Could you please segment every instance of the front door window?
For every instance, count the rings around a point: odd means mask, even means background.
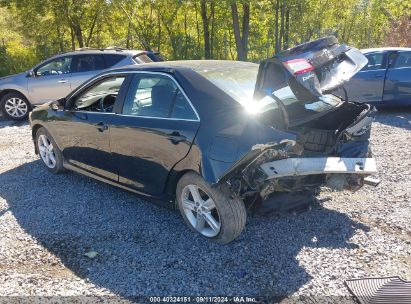
[[[121,86],[125,80],[125,76],[119,76],[117,77],[113,77],[107,78],[103,80],[97,84],[93,86],[83,93],[75,100],[74,106],[75,110],[95,112],[102,112],[109,113],[113,112],[114,105],[119,91]]]
[[[62,57],[48,62],[36,69],[35,74],[37,76],[59,75],[68,74],[70,71],[72,57]]]

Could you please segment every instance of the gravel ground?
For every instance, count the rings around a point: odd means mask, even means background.
[[[139,296],[235,295],[254,296],[288,296],[290,300],[298,296],[349,296],[343,281],[350,278],[398,275],[411,281],[411,112],[406,110],[379,113],[372,132],[373,150],[378,162],[380,183],[376,188],[367,186],[355,193],[320,192],[320,202],[310,211],[295,215],[261,217],[249,219],[245,230],[236,242],[224,246],[210,243],[191,232],[184,224],[179,214],[142,200],[129,193],[71,172],[55,176],[47,172],[33,151],[28,123],[18,124],[2,120],[0,126],[0,296],[36,296],[71,295],[113,296],[117,299]],[[92,260],[83,254],[92,250],[99,253]]]

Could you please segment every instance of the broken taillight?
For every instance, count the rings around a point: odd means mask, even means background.
[[[285,61],[284,64],[285,64],[291,69],[294,74],[295,75],[302,74],[314,70],[314,67],[305,59],[293,59],[291,60]]]

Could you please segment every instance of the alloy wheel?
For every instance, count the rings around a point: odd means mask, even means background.
[[[219,214],[213,199],[202,189],[196,185],[191,184],[184,187],[181,195],[181,199],[183,210],[189,222],[193,228],[203,235],[210,238],[218,235],[221,228],[221,222]]]
[[[20,118],[26,115],[28,111],[28,106],[26,102],[22,99],[17,97],[13,97],[5,101],[5,103],[4,108],[8,115],[15,118]]]
[[[39,153],[42,159],[46,166],[52,169],[56,166],[56,157],[53,145],[49,138],[46,135],[42,134],[38,137],[38,145]]]

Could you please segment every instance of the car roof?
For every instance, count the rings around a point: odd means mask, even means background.
[[[136,65],[130,65],[112,69],[107,71],[116,71],[143,70],[147,69],[152,70],[179,69],[190,69],[195,71],[204,70],[222,70],[231,67],[235,67],[254,68],[258,67],[258,64],[249,62],[238,61],[224,60],[182,60],[178,61],[168,61],[147,63]]]
[[[84,54],[117,54],[131,56],[148,53],[148,51],[142,50],[133,50],[117,48],[98,49],[88,48],[84,48],[76,50],[57,54],[47,59],[47,60],[60,57],[62,56],[66,56]]]
[[[411,48],[403,47],[383,47],[379,48],[375,48],[361,49],[361,52],[364,53],[378,52],[389,51],[411,51]]]

